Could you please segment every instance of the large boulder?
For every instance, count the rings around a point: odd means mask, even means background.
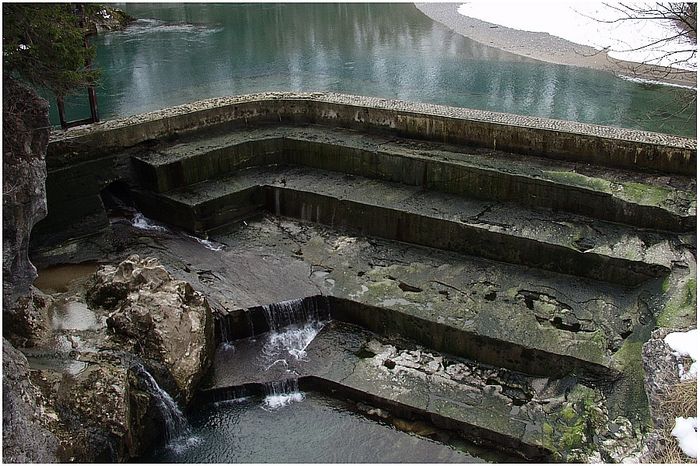
[[[30,262],[28,252],[30,234],[34,225],[46,216],[47,210],[45,185],[46,175],[45,156],[49,138],[50,125],[48,115],[48,103],[33,91],[6,76],[3,80],[3,319],[4,333],[16,343],[22,343],[16,337],[30,343],[40,338],[45,331],[45,308],[32,297],[38,293],[31,286],[37,275],[35,267]],[[15,331],[26,332],[18,335],[10,334]]]
[[[140,455],[157,445],[163,435],[158,423],[161,416],[153,393],[145,389],[138,373],[130,370],[131,358],[126,354],[116,354],[111,352],[79,353],[79,360],[70,360],[75,366],[71,371],[62,366],[69,360],[45,360],[40,369],[31,370],[31,381],[43,394],[44,413],[42,418],[59,443],[57,454],[59,462],[124,462]]]
[[[58,461],[57,453],[59,443],[57,438],[48,428],[47,424],[52,415],[46,407],[43,396],[39,388],[32,383],[27,359],[23,354],[13,347],[9,341],[3,338],[3,462],[10,463],[45,463]]]
[[[211,311],[205,298],[185,281],[174,279],[155,258],[142,259],[135,254],[116,266],[104,266],[96,272],[94,283],[88,291],[88,304],[114,310],[107,320],[108,327],[114,331],[114,337],[122,348],[138,355],[154,370],[160,381],[166,388],[175,390],[175,394],[185,405],[190,401],[199,382],[210,365],[214,350],[213,321]]]

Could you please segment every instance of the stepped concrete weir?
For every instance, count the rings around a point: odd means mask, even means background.
[[[695,322],[696,244],[696,141],[653,133],[415,103],[324,93],[269,93],[210,100],[53,134],[49,148],[47,185],[49,216],[34,229],[32,259],[41,265],[118,257],[131,253],[155,256],[175,274],[206,294],[215,313],[219,348],[212,372],[199,394],[200,403],[250,393],[262,394],[281,383],[368,403],[394,415],[455,431],[476,444],[529,460],[620,460],[633,453],[649,423],[640,348],[656,325],[685,327]],[[120,201],[161,225],[139,230],[115,218]]]

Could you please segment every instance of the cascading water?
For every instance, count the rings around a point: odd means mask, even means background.
[[[167,228],[158,224],[152,220],[146,217],[140,212],[136,211],[132,219],[132,226],[139,229],[155,231],[167,232],[169,230]]]
[[[305,349],[323,327],[324,323],[329,317],[327,306],[319,306],[319,299],[296,299],[262,306],[270,331],[263,352],[269,357],[278,356],[285,353],[297,359],[303,359],[306,355]]]
[[[266,319],[271,331],[279,331],[285,327],[292,325],[296,325],[316,322],[328,319],[328,313],[327,306],[319,306],[321,298],[302,299],[300,298],[262,306]]]
[[[231,326],[230,320],[224,316],[216,318],[218,319],[217,326],[219,330],[220,343],[223,349],[227,351],[231,351],[235,349],[235,348],[232,342],[234,340],[233,335],[233,330]]]
[[[308,362],[306,350],[309,345],[330,318],[329,303],[326,298],[316,296],[308,298],[291,300],[268,305],[250,308],[243,316],[239,310],[234,314],[219,315],[216,322],[217,334],[220,345],[216,355],[217,361],[223,362],[223,367],[232,368],[232,371],[222,371],[215,374],[217,380],[235,385],[241,371],[255,373],[258,383],[266,383],[266,396],[263,406],[267,409],[278,408],[304,399],[304,394],[299,391],[297,378],[303,371],[303,366]],[[222,393],[216,401],[233,396],[240,399],[239,393]],[[254,330],[259,331],[266,327],[270,330],[256,336]],[[264,316],[267,326],[261,321]],[[231,364],[235,360],[235,370]],[[253,335],[247,339],[244,335]]]
[[[296,299],[267,305],[262,307],[270,331],[262,351],[267,364],[266,370],[277,364],[284,364],[287,373],[295,373],[290,369],[287,359],[289,355],[296,360],[303,360],[306,356],[306,348],[316,336],[329,318],[327,301],[316,298],[309,299]],[[267,409],[277,409],[295,402],[304,401],[305,394],[299,391],[298,379],[293,377],[279,381],[266,383],[267,394],[262,405]]]
[[[299,391],[298,380],[294,378],[285,380],[272,382],[267,383],[265,388],[267,393],[263,403],[265,408],[270,409],[277,409],[290,404],[290,403],[303,401],[305,397],[304,393]]]
[[[197,442],[197,438],[191,436],[191,432],[189,424],[177,404],[169,394],[161,388],[153,377],[141,364],[135,366],[135,371],[143,381],[147,390],[155,401],[162,416],[165,441],[167,446],[176,450],[186,448]]]

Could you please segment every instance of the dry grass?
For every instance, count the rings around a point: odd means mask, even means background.
[[[697,379],[695,379],[681,382],[670,387],[668,391],[668,397],[662,402],[661,407],[664,413],[668,413],[672,418],[679,417],[692,417],[696,416],[697,410]]]
[[[684,463],[696,463],[697,460],[690,458],[684,454],[678,445],[677,439],[670,434],[674,426],[676,417],[693,417],[697,415],[697,379],[678,383],[669,387],[667,394],[660,407],[662,415],[664,419],[664,424],[658,432],[659,436],[659,440],[653,455],[650,459],[653,463],[675,464]]]

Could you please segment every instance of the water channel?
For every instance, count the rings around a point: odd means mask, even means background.
[[[124,31],[106,33],[92,39],[97,49],[96,65],[103,71],[98,91],[99,109],[103,120],[130,115],[211,97],[267,91],[330,91],[441,104],[696,136],[695,105],[681,111],[682,103],[695,98],[696,91],[667,86],[635,83],[605,72],[545,63],[503,52],[468,39],[423,15],[411,4],[135,4],[116,4],[139,20]],[[72,98],[68,117],[75,119],[87,116],[86,96]],[[52,101],[52,122],[58,121]]]

